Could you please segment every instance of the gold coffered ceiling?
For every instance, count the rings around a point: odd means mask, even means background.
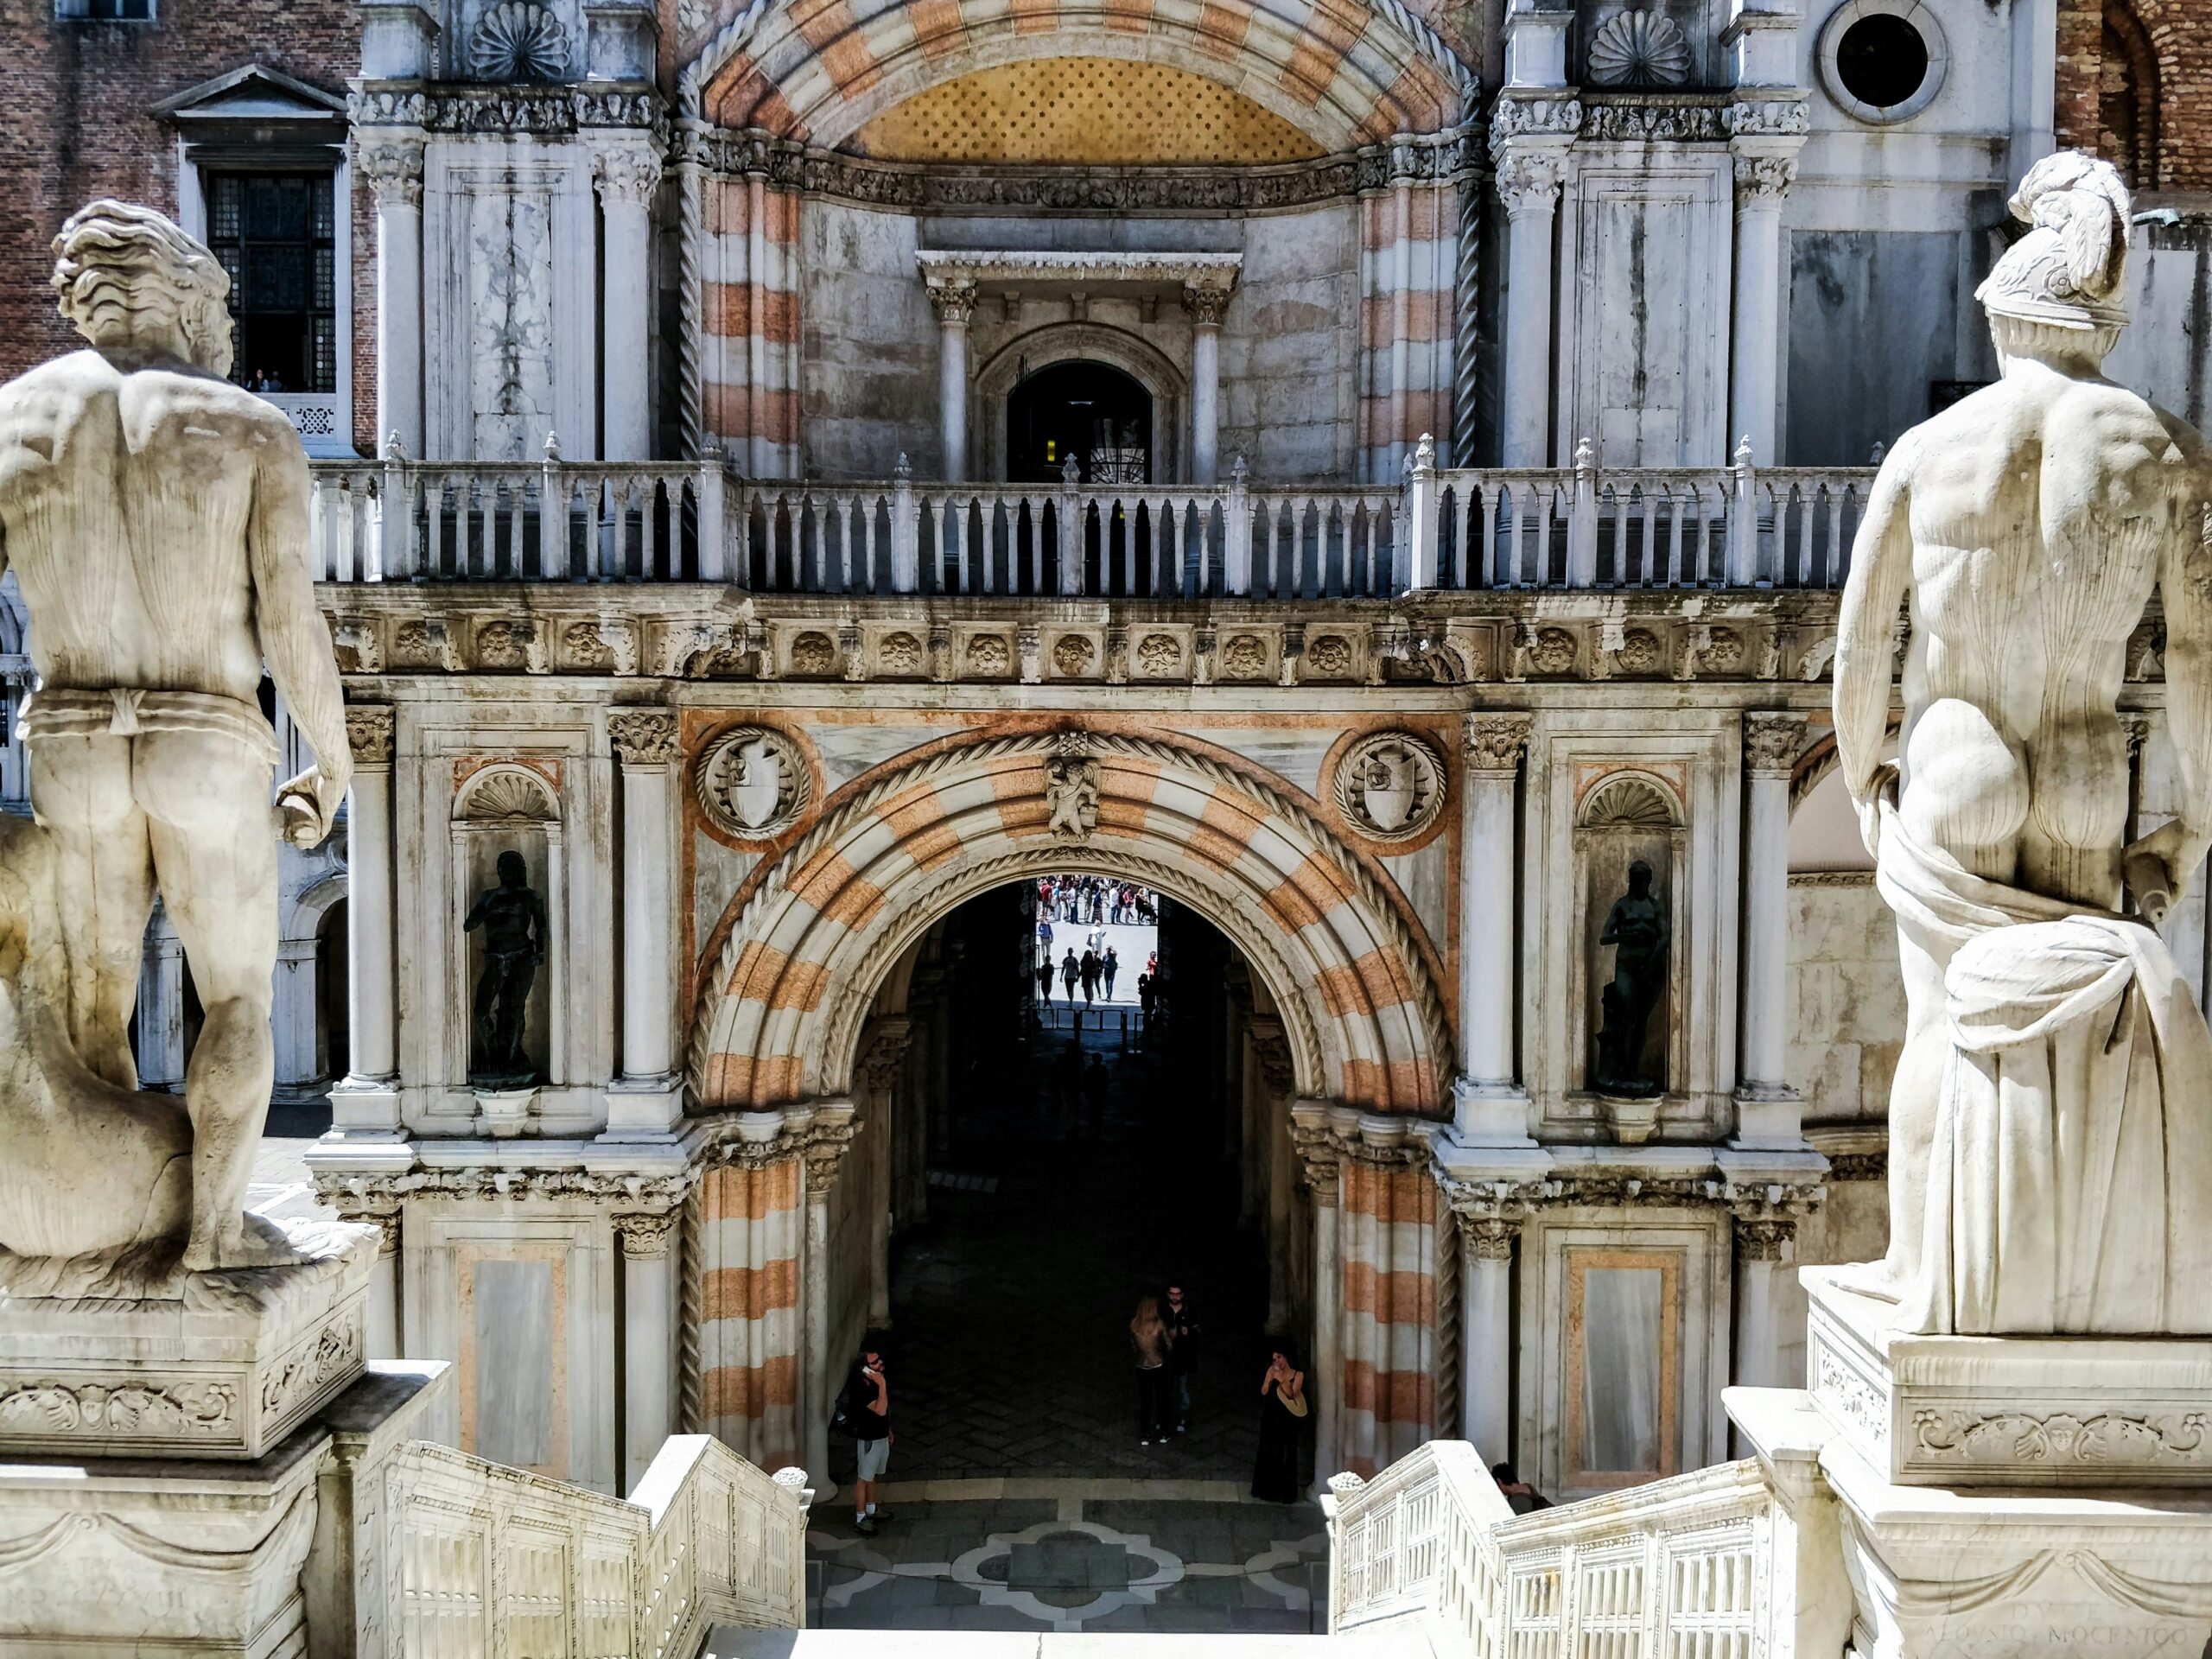
[[[1287,162],[1315,157],[1323,150],[1291,124],[1217,81],[1169,66],[1093,58],[1031,60],[970,74],[929,89],[872,119],[844,147],[879,159],[924,162],[1114,165]]]

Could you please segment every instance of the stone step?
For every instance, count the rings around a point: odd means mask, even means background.
[[[1418,1624],[1339,1636],[1227,1633],[1108,1633],[842,1629],[765,1631],[718,1627],[710,1633],[700,1659],[1427,1659],[1431,1647]]]

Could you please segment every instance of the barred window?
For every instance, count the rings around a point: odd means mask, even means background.
[[[60,20],[150,22],[155,18],[155,0],[54,0],[54,16]]]
[[[334,181],[330,173],[271,174],[213,172],[207,175],[208,244],[231,276],[234,352],[232,378],[260,391],[327,393],[336,390],[337,345]]]

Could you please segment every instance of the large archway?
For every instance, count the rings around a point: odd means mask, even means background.
[[[1221,753],[1120,733],[1059,730],[950,745],[875,773],[843,791],[810,832],[753,875],[733,902],[702,964],[690,1056],[692,1090],[705,1109],[760,1109],[850,1090],[862,1020],[883,973],[931,924],[976,893],[1070,863],[1135,880],[1187,902],[1236,944],[1281,1009],[1299,1095],[1379,1113],[1442,1116],[1452,1051],[1434,954],[1388,882],[1285,788]]]

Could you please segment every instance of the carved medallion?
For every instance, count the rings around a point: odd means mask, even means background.
[[[1340,635],[1325,634],[1315,637],[1307,643],[1305,652],[1306,666],[1310,676],[1331,679],[1346,677],[1353,668],[1353,653],[1350,642]]]
[[[1443,805],[1445,772],[1440,755],[1426,741],[1402,731],[1371,734],[1353,744],[1338,763],[1334,779],[1337,806],[1349,825],[1370,839],[1391,842],[1420,836],[1433,823]]]
[[[565,74],[571,49],[565,32],[549,8],[532,0],[502,0],[484,11],[470,37],[468,50],[470,66],[482,79],[500,82],[543,82],[558,80]]]
[[[923,665],[923,647],[912,632],[897,632],[884,637],[879,647],[878,665],[880,672],[889,677],[908,677],[918,674]]]
[[[1093,641],[1085,636],[1071,634],[1061,637],[1053,646],[1053,658],[1056,670],[1063,677],[1080,677],[1090,671],[1096,654]]]
[[[1140,642],[1135,654],[1140,669],[1147,677],[1165,677],[1176,674],[1182,668],[1183,656],[1181,645],[1174,636],[1165,632],[1146,634]]]
[[[1012,666],[1012,654],[1005,637],[995,635],[975,635],[967,643],[964,654],[969,671],[979,676],[997,677],[1006,675]]]
[[[765,838],[779,834],[803,817],[811,798],[811,771],[794,741],[779,731],[756,726],[742,726],[720,734],[702,753],[694,771],[695,791],[702,810],[719,829],[739,838]]]
[[[1268,667],[1268,653],[1265,646],[1257,637],[1249,634],[1239,634],[1231,638],[1222,649],[1221,659],[1225,677],[1236,679],[1255,679],[1264,676]]]
[[[826,677],[834,671],[836,659],[836,646],[829,634],[816,630],[799,634],[791,645],[790,657],[790,671],[798,677]]]

